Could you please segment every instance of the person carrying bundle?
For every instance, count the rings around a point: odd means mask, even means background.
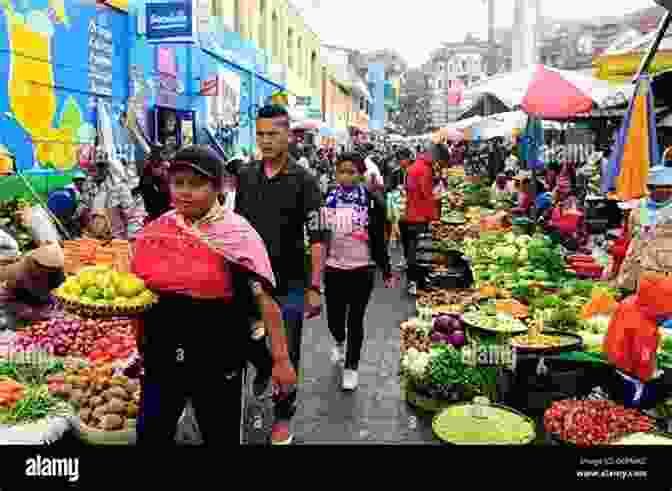
[[[612,248],[613,264],[611,268],[609,278],[615,279],[618,287],[630,290],[636,290],[641,274],[646,271],[660,272],[667,274],[672,273],[672,164],[667,164],[651,168],[649,178],[649,197],[643,201],[642,207],[631,211],[628,221],[624,226],[624,232],[621,240],[616,242]]]

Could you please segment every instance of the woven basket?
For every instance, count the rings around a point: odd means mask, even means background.
[[[90,445],[127,445],[125,446],[135,445],[137,441],[136,426],[136,420],[132,419],[127,420],[126,428],[115,431],[105,431],[90,427],[82,422],[79,418],[75,418],[73,424],[75,433],[78,439],[83,442]]]
[[[92,318],[121,317],[132,317],[139,316],[154,306],[158,301],[158,296],[155,297],[153,302],[142,306],[114,306],[116,305],[105,306],[85,305],[78,302],[73,302],[65,299],[53,292],[54,297],[62,307],[66,311],[81,317]]]

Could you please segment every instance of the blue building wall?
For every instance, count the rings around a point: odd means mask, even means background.
[[[17,170],[28,173],[45,174],[70,170],[79,162],[79,153],[85,153],[95,141],[96,98],[100,97],[109,104],[112,117],[117,118],[124,109],[128,91],[129,16],[125,13],[90,1],[66,1],[63,8],[54,10],[53,3],[46,0],[6,0],[0,6],[0,73],[5,74],[0,80],[0,152],[14,155]],[[125,156],[129,149],[127,135],[118,126],[114,128],[119,156]],[[92,82],[94,71],[99,77],[96,83]]]
[[[0,159],[5,153],[13,156],[18,170],[27,173],[51,175],[71,170],[90,153],[95,142],[97,101],[101,100],[109,106],[115,140],[114,156],[132,160],[136,155],[127,133],[118,122],[130,95],[142,101],[143,109],[139,114],[144,131],[149,135],[152,131],[151,111],[155,105],[168,101],[178,110],[196,112],[196,141],[207,142],[203,134],[206,100],[199,93],[201,80],[220,70],[238,74],[240,78],[240,125],[236,143],[250,147],[254,146],[254,112],[271,94],[284,88],[266,79],[267,57],[251,44],[243,41],[234,33],[215,33],[208,53],[192,45],[164,45],[174,56],[177,71],[172,88],[161,90],[162,75],[158,71],[158,46],[149,44],[137,30],[139,9],[145,9],[141,0],[132,4],[128,13],[88,0],[64,0],[62,10],[54,0],[6,0],[0,3],[0,73],[5,74],[0,79]]]
[[[381,63],[371,63],[368,68],[368,80],[372,98],[373,100],[369,124],[370,129],[375,130],[383,130],[385,123],[385,108],[384,104],[385,92],[385,65]]]
[[[255,144],[254,122],[257,110],[274,93],[283,88],[265,78],[268,63],[267,56],[252,44],[243,40],[235,33],[216,32],[200,37],[199,44],[149,44],[133,26],[131,35],[135,39],[130,62],[142,72],[142,78],[149,82],[145,99],[147,118],[146,127],[149,134],[153,133],[151,112],[156,105],[165,106],[167,100],[179,111],[193,111],[195,115],[195,136],[198,143],[211,143],[213,134],[220,145],[230,152],[241,147],[253,151]],[[238,121],[238,128],[232,132],[219,132],[213,127],[206,131],[209,124],[208,106],[213,103],[213,98],[200,95],[201,82],[217,76],[224,78],[240,95]],[[167,93],[166,89],[161,89],[161,81],[172,77],[160,73],[158,50],[170,51],[176,62],[177,93]]]

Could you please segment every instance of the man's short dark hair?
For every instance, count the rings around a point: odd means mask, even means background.
[[[257,119],[266,119],[285,118],[289,121],[289,115],[287,111],[283,106],[277,105],[267,105],[260,108],[257,115]]]
[[[336,170],[340,167],[342,163],[347,162],[351,162],[355,165],[359,172],[363,174],[366,169],[366,165],[364,161],[364,157],[360,153],[356,152],[346,152],[338,156],[335,166]]]

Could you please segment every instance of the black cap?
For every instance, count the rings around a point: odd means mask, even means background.
[[[225,163],[215,151],[208,147],[203,145],[195,145],[181,148],[176,154],[171,164],[171,169],[175,169],[181,167],[189,167],[199,174],[213,180],[221,180],[223,176],[224,172]]]

